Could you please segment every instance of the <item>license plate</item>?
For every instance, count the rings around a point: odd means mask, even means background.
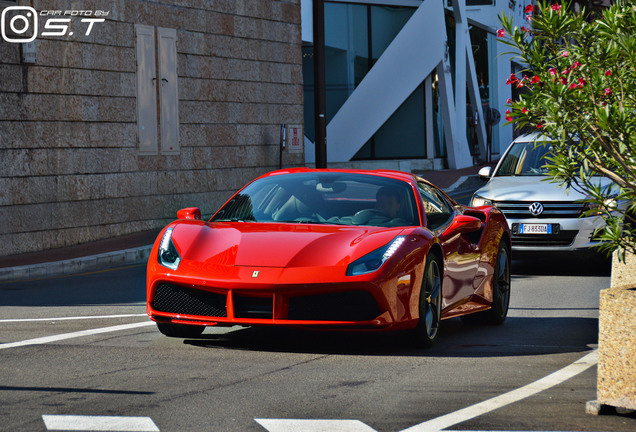
[[[552,234],[552,224],[519,224],[519,234]]]

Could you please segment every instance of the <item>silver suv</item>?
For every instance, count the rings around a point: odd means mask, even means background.
[[[593,233],[603,222],[599,216],[580,217],[590,206],[580,201],[587,197],[571,188],[568,193],[565,187],[561,187],[547,180],[544,156],[550,151],[549,141],[538,134],[522,135],[512,142],[494,169],[483,167],[478,175],[489,182],[473,194],[471,206],[493,205],[500,209],[506,216],[512,236],[512,249],[516,251],[564,251],[585,250],[597,244],[593,238]],[[612,183],[609,179],[598,179],[604,186]],[[543,142],[547,145],[536,145]]]

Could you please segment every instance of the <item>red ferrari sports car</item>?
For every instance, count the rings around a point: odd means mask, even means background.
[[[275,171],[257,178],[239,191],[206,222],[197,207],[178,211],[178,220],[169,224],[156,239],[147,267],[147,313],[164,335],[176,337],[197,337],[207,325],[269,325],[358,330],[412,330],[422,345],[431,345],[438,335],[440,320],[476,313],[484,320],[497,324],[506,320],[510,295],[510,235],[503,213],[489,206],[474,208],[460,205],[426,180],[410,174],[395,171],[323,170],[301,168]]]

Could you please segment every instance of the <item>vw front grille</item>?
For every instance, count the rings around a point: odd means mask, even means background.
[[[533,217],[541,219],[550,218],[577,218],[582,214],[584,207],[584,203],[564,202],[540,202],[543,207],[542,213],[538,215],[532,215],[530,212],[530,206],[536,201],[500,201],[493,204],[502,211],[507,218],[518,219]]]

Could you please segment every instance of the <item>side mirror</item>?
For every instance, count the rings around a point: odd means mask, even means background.
[[[476,217],[465,215],[457,215],[453,220],[447,231],[455,233],[465,234],[477,231],[482,228],[482,221]]]
[[[177,214],[177,218],[180,219],[201,220],[201,212],[199,208],[195,207],[188,207],[190,208],[185,208],[178,211]]]
[[[478,173],[479,176],[481,180],[487,181],[490,179],[492,172],[492,167],[488,166],[481,168]]]

